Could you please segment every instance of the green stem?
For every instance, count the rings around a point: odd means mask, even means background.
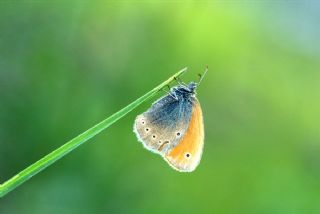
[[[99,133],[117,121],[138,106],[155,95],[161,89],[172,82],[174,78],[179,76],[183,74],[188,68],[184,68],[152,90],[147,93],[130,104],[94,126],[90,128],[84,132],[50,153],[17,174],[2,184],[0,184],[0,198],[2,197],[35,175],[61,158]]]

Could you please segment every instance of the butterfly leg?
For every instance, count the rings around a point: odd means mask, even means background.
[[[181,86],[187,87],[187,85],[182,81],[181,80],[179,77],[176,77],[174,78],[177,83]]]
[[[183,88],[188,91],[190,91],[187,85],[183,82],[181,80],[179,77],[176,77],[174,78],[179,85]]]
[[[169,95],[176,100],[178,100],[178,99],[177,95],[173,92],[171,90],[170,86],[168,85],[165,86],[169,88],[169,91],[167,91],[163,88],[161,89]]]

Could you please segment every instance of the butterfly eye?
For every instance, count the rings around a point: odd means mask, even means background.
[[[186,158],[190,158],[191,154],[190,156],[190,153],[187,153],[185,154]]]

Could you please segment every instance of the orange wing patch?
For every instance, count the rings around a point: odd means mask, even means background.
[[[164,155],[164,159],[175,169],[182,172],[190,172],[194,170],[199,164],[201,159],[204,142],[204,130],[202,112],[200,105],[198,101],[194,105],[192,115],[188,129],[180,143],[170,151]]]

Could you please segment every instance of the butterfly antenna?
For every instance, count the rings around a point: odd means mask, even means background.
[[[202,81],[208,70],[208,66],[206,66],[206,68],[204,72],[202,73],[204,74],[198,74],[199,78],[199,80],[197,84],[199,86]]]

